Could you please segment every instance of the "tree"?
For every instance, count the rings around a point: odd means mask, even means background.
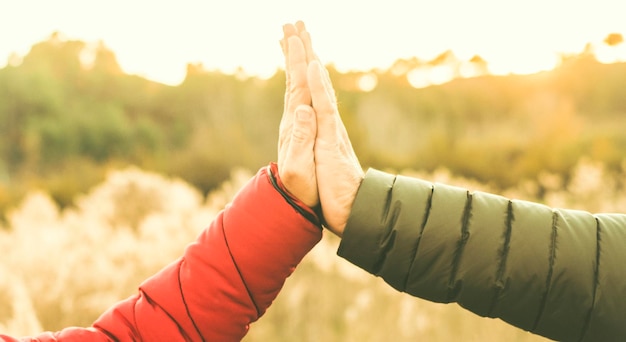
[[[611,33],[604,39],[604,43],[608,45],[609,46],[614,47],[624,42],[624,39],[621,33]]]

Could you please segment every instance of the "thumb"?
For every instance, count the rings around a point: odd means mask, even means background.
[[[314,148],[317,130],[317,125],[314,110],[309,106],[305,105],[301,105],[296,108],[294,121],[287,151],[282,164],[282,168],[280,176],[286,187],[289,192],[308,206],[312,207],[319,203],[316,181],[314,153]]]
[[[288,153],[294,158],[296,154],[307,153],[314,150],[313,149],[317,132],[317,124],[313,108],[307,105],[301,105],[296,108],[295,115],[295,119],[293,124],[291,140]]]
[[[304,175],[305,178],[309,178],[314,175],[315,162],[314,161],[314,148],[317,131],[317,124],[313,108],[307,105],[301,105],[296,108],[294,121],[291,131],[291,135],[288,139],[288,146],[283,161],[283,171],[291,176],[300,177]]]
[[[334,145],[337,139],[337,125],[338,113],[333,89],[325,70],[321,64],[317,61],[313,61],[309,64],[307,77],[311,94],[312,102],[318,124],[318,141]]]

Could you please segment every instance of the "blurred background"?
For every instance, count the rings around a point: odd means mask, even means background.
[[[285,80],[279,43],[282,23],[304,20],[335,85],[344,122],[363,167],[371,167],[547,204],[596,212],[626,212],[626,133],[626,23],[619,15],[625,5],[616,0],[578,1],[415,1],[356,2],[250,1],[214,2],[186,0],[168,3],[110,1],[105,3],[27,0],[1,3],[0,26],[0,331],[21,335],[73,325],[89,325],[107,306],[134,293],[138,284],[177,256],[257,169],[276,159],[277,129],[281,114]],[[479,318],[453,305],[436,305],[400,294],[334,256],[337,241],[328,235],[295,273],[265,318],[252,326],[247,341],[407,341],[425,337],[431,341],[503,339],[524,341],[540,339],[495,320]]]

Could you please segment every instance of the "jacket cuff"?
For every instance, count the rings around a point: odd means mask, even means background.
[[[337,254],[341,257],[372,274],[376,274],[381,251],[381,240],[385,230],[384,224],[379,224],[371,220],[375,218],[379,220],[383,213],[372,212],[386,207],[387,197],[393,186],[395,180],[395,176],[369,168],[359,188],[338,249]]]
[[[267,168],[267,172],[270,182],[273,186],[290,205],[310,222],[321,228],[322,224],[319,205],[313,208],[310,208],[294,196],[286,189],[279,176],[278,167],[276,163],[271,163]]]

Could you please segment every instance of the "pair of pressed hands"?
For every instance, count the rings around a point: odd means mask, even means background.
[[[339,114],[334,90],[327,71],[322,65],[312,48],[311,38],[303,23],[299,20],[295,25],[287,24],[283,26],[284,36],[281,42],[286,64],[286,89],[284,110],[279,129],[278,156],[278,165],[279,175],[286,189],[295,197],[311,208],[320,205],[326,227],[338,236],[342,236],[359,186],[364,176],[363,171],[351,145],[347,132]]]

